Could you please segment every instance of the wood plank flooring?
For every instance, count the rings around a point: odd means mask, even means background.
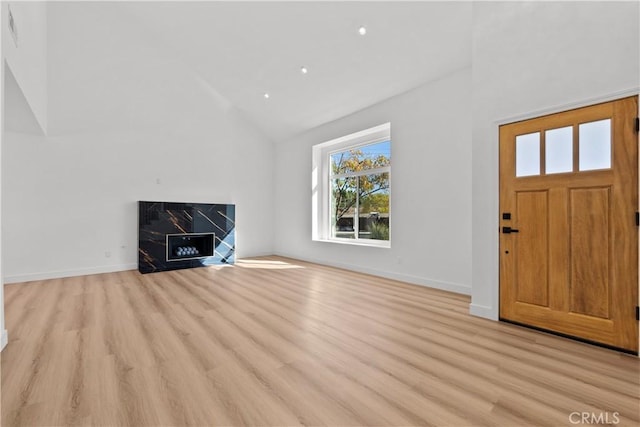
[[[1,357],[2,426],[60,426],[64,425],[137,426],[202,426],[225,425],[287,426],[304,425],[355,426],[402,426],[417,425],[450,426],[571,426],[585,411],[600,420],[635,426],[639,425],[640,361],[635,357],[510,325],[468,316],[468,297],[284,258],[268,257],[237,262],[235,266],[203,268],[142,275],[135,271],[5,285],[6,322],[10,340]]]

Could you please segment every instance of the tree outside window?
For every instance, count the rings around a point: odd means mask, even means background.
[[[330,154],[330,168],[331,192],[330,221],[331,237],[336,238],[356,239],[389,240],[390,189],[391,141],[386,141],[365,145]]]

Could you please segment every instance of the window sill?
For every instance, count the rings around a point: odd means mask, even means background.
[[[328,243],[334,243],[342,245],[360,246],[380,248],[391,248],[391,244],[390,241],[357,241],[353,239],[313,239],[313,241]]]

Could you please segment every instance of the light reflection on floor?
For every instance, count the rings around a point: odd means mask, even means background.
[[[267,260],[242,259],[236,261],[235,266],[243,268],[262,269],[299,269],[304,267],[297,265],[291,264],[283,261]]]

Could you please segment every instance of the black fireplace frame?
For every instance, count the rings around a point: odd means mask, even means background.
[[[218,265],[231,264],[235,263],[235,204],[225,204],[149,201],[138,201],[138,269],[142,274],[173,270]],[[168,245],[169,241],[167,236],[178,235],[185,237],[206,235],[212,241],[211,248],[203,243],[185,245],[185,247],[196,247],[200,254],[183,254],[179,257],[168,256],[169,252],[175,250]]]

